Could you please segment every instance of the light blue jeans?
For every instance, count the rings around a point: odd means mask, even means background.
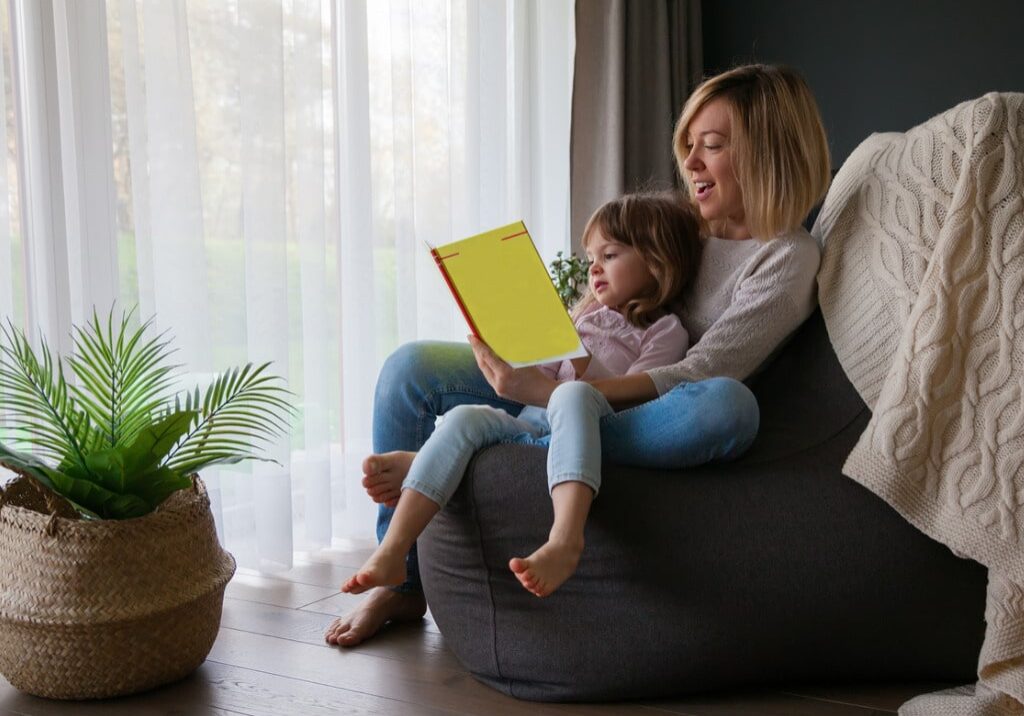
[[[601,454],[604,462],[638,467],[676,469],[738,458],[749,448],[757,434],[759,413],[755,397],[743,383],[729,378],[716,378],[683,384],[647,403],[599,418]],[[379,453],[397,450],[419,451],[434,430],[436,418],[464,404],[490,405],[517,417],[524,406],[498,397],[478,369],[471,348],[466,344],[420,341],[401,346],[385,362],[376,386],[373,421],[374,451]],[[407,582],[396,591],[420,591],[415,546],[407,559]],[[378,513],[377,538],[382,540],[395,510],[381,506]]]
[[[516,418],[501,409],[486,405],[461,404],[451,409],[443,418],[416,456],[401,487],[415,490],[444,507],[456,490],[473,455],[481,448],[503,442],[523,443],[548,447],[547,470],[549,491],[559,484],[569,481],[583,482],[597,494],[600,488],[601,451],[599,420],[614,412],[604,396],[590,384],[583,382],[567,382],[559,385],[550,397],[547,410],[527,405]]]

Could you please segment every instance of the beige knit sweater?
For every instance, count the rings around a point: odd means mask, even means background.
[[[979,659],[977,684],[918,697],[901,706],[900,715],[939,716],[946,714],[1024,714],[1024,94],[989,94],[956,107],[903,134],[872,135],[853,153],[837,175],[813,232],[824,244],[818,296],[834,347],[848,376],[873,411],[872,419],[844,466],[845,473],[883,498],[920,530],[989,568],[985,639]]]
[[[814,279],[820,264],[820,246],[801,226],[769,240],[759,239],[731,240],[709,237],[704,240],[701,262],[695,281],[683,299],[677,313],[693,344],[681,362],[647,371],[659,393],[664,394],[680,383],[698,381],[717,376],[746,380],[760,370],[813,311],[817,303]]]

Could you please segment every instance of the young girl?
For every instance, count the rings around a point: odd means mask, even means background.
[[[510,559],[509,567],[525,588],[537,596],[548,596],[573,574],[583,549],[584,526],[592,501],[600,489],[600,417],[614,412],[605,398],[586,381],[644,371],[680,361],[688,348],[688,335],[671,308],[691,281],[698,266],[700,248],[698,216],[682,196],[670,194],[634,194],[606,203],[592,216],[583,233],[581,244],[591,265],[587,292],[573,310],[575,325],[590,356],[543,367],[550,376],[562,382],[552,395],[546,409],[527,405],[517,417],[487,405],[461,405],[448,412],[418,454],[408,453],[408,473],[393,469],[364,485],[376,502],[393,503],[398,494],[396,511],[383,541],[362,568],[341,587],[344,592],[359,593],[376,586],[401,584],[406,579],[405,556],[419,535],[454,493],[473,454],[483,447],[505,441],[548,445],[547,473],[555,520],[546,543],[529,556]]]

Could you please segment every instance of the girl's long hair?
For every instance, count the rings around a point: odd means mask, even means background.
[[[644,192],[626,195],[606,203],[591,216],[582,234],[581,243],[584,252],[595,231],[599,230],[605,238],[632,247],[639,255],[655,279],[653,287],[649,293],[628,301],[622,309],[623,316],[634,325],[645,329],[667,311],[674,311],[683,292],[693,281],[699,264],[701,249],[699,216],[690,202],[679,192]],[[588,283],[587,290],[571,311],[574,320],[591,309],[598,303]]]

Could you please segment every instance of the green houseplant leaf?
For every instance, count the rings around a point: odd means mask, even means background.
[[[266,374],[267,364],[233,369],[217,377],[205,392],[193,391],[182,400],[169,394],[176,366],[166,365],[171,351],[163,335],[146,338],[151,320],[132,332],[128,326],[131,313],[124,314],[116,325],[111,311],[104,326],[95,313],[86,327],[73,329],[76,354],[66,360],[77,382],[69,384],[65,378],[62,359],[53,357],[44,342],[38,358],[24,335],[9,322],[0,332],[0,389],[17,431],[39,454],[31,455],[0,445],[0,462],[65,496],[85,517],[123,519],[144,515],[158,507],[172,492],[192,486],[191,473],[210,465],[258,458],[252,453],[256,446],[286,432],[291,409],[279,378]]]
[[[19,426],[28,440],[46,457],[56,460],[69,459],[84,467],[85,454],[98,438],[87,413],[77,410],[68,389],[60,359],[54,360],[44,340],[41,345],[41,361],[37,358],[25,336],[9,322],[6,326],[0,327],[0,389],[3,393],[5,406],[17,416]]]
[[[168,456],[166,465],[175,471],[188,474],[214,464],[234,463],[253,458],[252,449],[255,442],[269,441],[287,429],[280,416],[290,414],[291,408],[284,398],[288,393],[276,383],[276,379],[264,373],[270,364],[266,363],[256,367],[251,364],[226,372],[214,381],[202,395],[197,391],[186,396],[184,410],[197,412],[193,427]]]
[[[557,292],[566,308],[570,308],[582,295],[584,289],[587,285],[589,276],[589,262],[573,253],[567,258],[563,258],[563,252],[559,251],[556,255],[556,259],[550,263],[550,273]]]
[[[169,355],[168,343],[159,336],[150,340],[142,340],[153,319],[146,322],[133,333],[129,333],[130,312],[122,317],[115,337],[112,312],[104,329],[95,312],[86,329],[76,329],[74,339],[77,354],[67,361],[81,384],[71,389],[75,397],[101,431],[108,445],[113,446],[130,441],[150,420],[153,413],[163,405],[166,393],[174,381],[174,366],[163,365]]]
[[[104,490],[122,499],[114,503],[108,503],[109,495],[102,495],[104,502],[99,505],[89,505],[103,516],[133,516],[139,505],[145,505],[147,513],[163,502],[175,490],[188,488],[192,484],[190,478],[158,465],[169,450],[187,430],[195,414],[191,412],[176,412],[143,429],[131,444],[101,449],[86,456],[87,473],[72,465],[62,466],[67,474],[74,478],[93,481]],[[127,511],[111,515],[103,514],[103,509]]]
[[[44,463],[33,456],[29,454],[18,452],[0,443],[0,465],[19,473],[31,476],[51,490],[57,491],[51,473],[55,472]]]
[[[139,516],[147,511],[139,511],[146,507],[131,499],[125,500],[118,495],[93,482],[90,476],[72,463],[72,469],[86,477],[76,477],[51,468],[33,456],[15,451],[0,443],[0,464],[10,469],[33,478],[46,487],[63,496],[83,515],[90,518],[115,517],[122,515],[126,517]]]

